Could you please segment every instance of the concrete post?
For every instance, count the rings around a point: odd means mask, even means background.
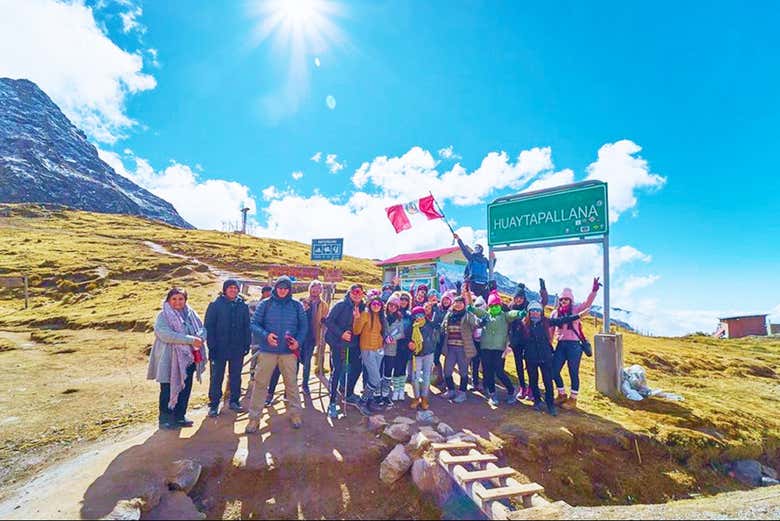
[[[623,341],[622,334],[602,334],[595,335],[595,367],[596,387],[597,391],[603,394],[614,398],[620,395],[621,376],[623,365]]]

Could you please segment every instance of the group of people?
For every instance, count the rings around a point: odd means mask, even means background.
[[[160,383],[159,426],[166,430],[192,425],[185,415],[194,377],[200,380],[207,363],[210,367],[209,416],[219,416],[225,372],[229,381],[228,407],[235,412],[245,412],[240,403],[242,366],[251,350],[255,359],[252,393],[249,399],[247,433],[258,432],[263,408],[271,404],[279,376],[283,376],[290,420],[296,429],[302,426],[298,373],[303,367],[303,392],[308,395],[311,365],[316,351],[319,371],[324,369],[326,343],[330,347],[329,416],[337,419],[348,405],[368,416],[407,401],[407,383],[411,383],[410,409],[429,410],[432,385],[439,387],[441,397],[454,405],[466,402],[469,387],[483,395],[493,407],[500,403],[495,381],[501,381],[507,393],[503,401],[510,405],[520,400],[533,400],[534,408],[557,416],[557,407],[576,408],[579,389],[579,368],[582,354],[590,349],[579,319],[587,314],[600,286],[597,277],[585,302],[576,305],[572,291],[564,288],[549,318],[544,312],[548,297],[544,282],[540,278],[540,301],[529,300],[525,286],[520,284],[511,302],[505,304],[487,275],[494,258],[486,259],[479,246],[469,248],[455,235],[468,261],[464,283],[441,293],[422,284],[405,292],[396,278],[379,289],[365,290],[361,284],[353,284],[342,299],[331,308],[322,298],[322,283],[312,280],[306,299],[293,299],[291,278],[282,276],[266,289],[253,314],[240,295],[237,281],[227,280],[219,297],[209,304],[203,323],[187,303],[187,292],[174,287],[167,295],[155,324],[155,342],[151,351],[148,377]],[[505,357],[512,352],[518,377],[517,388],[505,371]],[[571,379],[570,394],[566,392],[561,373],[566,365]],[[357,382],[362,378],[362,392],[356,393]],[[544,387],[544,400],[539,385],[540,374]]]

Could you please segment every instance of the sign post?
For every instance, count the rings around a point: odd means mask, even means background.
[[[618,392],[622,365],[622,335],[610,335],[609,217],[607,184],[599,181],[587,181],[574,184],[498,198],[488,206],[488,243],[490,253],[552,247],[591,244],[602,244],[603,270],[602,278],[604,286],[603,309],[603,333],[596,336],[596,371],[597,389],[605,394],[614,396]],[[490,265],[490,279],[494,275]]]
[[[340,261],[343,257],[343,238],[336,239],[312,239],[311,252],[311,261]]]

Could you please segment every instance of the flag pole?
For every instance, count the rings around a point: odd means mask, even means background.
[[[443,211],[436,200],[431,191],[429,191],[429,195],[432,197],[437,209],[442,216],[444,221],[447,225],[453,235],[455,235],[455,232],[452,227],[447,220],[445,215]]]

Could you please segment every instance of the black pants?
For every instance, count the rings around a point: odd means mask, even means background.
[[[244,354],[238,356],[234,356],[229,359],[219,359],[210,361],[210,372],[209,403],[210,407],[217,407],[223,396],[223,385],[226,367],[228,370],[228,376],[230,392],[230,403],[238,403],[241,396],[241,377],[244,359]]]
[[[481,356],[481,343],[478,341],[474,341],[474,345],[476,349],[477,353],[471,360],[472,387],[477,387],[480,383],[479,368],[482,361]],[[483,365],[483,375],[484,373],[484,363]]]
[[[524,369],[524,348],[521,346],[511,346],[513,351],[516,371],[518,379],[518,383],[521,388],[526,388],[526,383]]]
[[[469,283],[469,287],[472,293],[473,293],[477,296],[481,296],[486,302],[490,291],[488,283],[479,283],[471,281]]]
[[[176,421],[180,421],[184,419],[191,393],[193,381],[193,376],[196,367],[194,363],[187,368],[187,370],[184,388],[179,392],[177,403],[174,409],[169,409],[168,404],[170,400],[170,383],[160,383],[159,409],[159,423],[172,423]]]
[[[343,388],[344,384],[345,358],[347,351],[342,344],[341,346],[331,346],[331,361],[330,394],[331,401],[336,400],[339,388]],[[349,364],[346,387],[346,396],[350,396],[354,394],[354,389],[362,371],[362,360],[359,345],[351,345],[349,348]]]
[[[399,343],[397,349],[397,353],[394,359],[394,372],[395,376],[403,376],[407,374],[407,369],[412,353],[409,349],[408,343],[404,342],[405,343]]]
[[[383,377],[387,378],[391,378],[395,375],[396,361],[396,356],[391,356],[385,355],[382,360],[381,369],[381,373]]]
[[[502,358],[503,350],[483,349],[481,354],[483,366],[486,391],[491,395],[495,394],[495,380],[498,379],[506,388],[509,395],[514,394],[514,386],[504,370],[505,359]]]
[[[541,395],[538,383],[538,374],[541,372],[545,390],[545,401],[548,407],[554,406],[553,389],[553,364],[552,360],[543,362],[527,360],[526,363],[528,374],[529,384],[531,388],[535,402],[541,401]]]

